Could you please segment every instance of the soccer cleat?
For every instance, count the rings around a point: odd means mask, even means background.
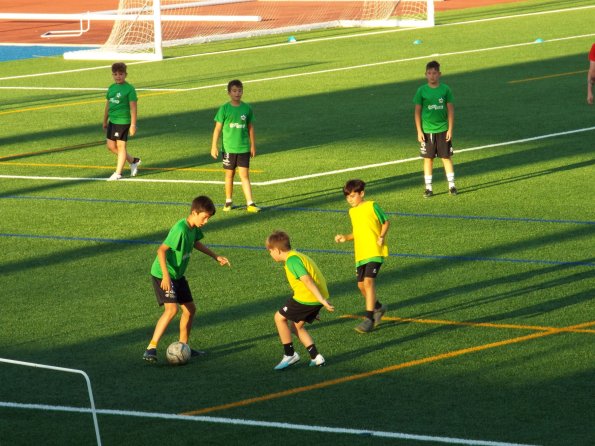
[[[283,370],[288,367],[296,363],[300,360],[299,354],[297,352],[293,354],[295,355],[290,356],[284,355],[281,361],[274,368],[274,370]]]
[[[138,171],[138,167],[141,163],[141,159],[139,158],[134,158],[133,163],[130,164],[130,175],[131,177],[135,177],[137,175]]]
[[[151,348],[153,349],[148,349],[144,352],[143,357],[145,361],[153,363],[153,362],[157,362],[157,353],[156,348]]]
[[[425,197],[423,198],[429,198],[433,196],[433,191],[429,189],[426,189],[423,196]]]
[[[323,366],[325,365],[325,361],[324,357],[320,354],[318,354],[313,360],[312,358],[309,364],[310,367]]]
[[[359,333],[367,333],[371,332],[374,328],[374,322],[373,320],[366,317],[359,325],[355,327],[355,330]]]
[[[457,188],[453,186],[454,187],[449,188],[449,194],[452,195],[457,195],[458,193]]]
[[[223,208],[224,213],[225,212],[228,212],[232,210],[233,206],[232,202],[230,201],[231,202],[226,202]]]
[[[191,357],[197,357],[206,355],[207,352],[202,350],[199,350],[191,349]]]
[[[109,181],[116,181],[121,179],[122,177],[122,175],[115,172],[106,180]]]
[[[382,304],[380,308],[374,310],[373,317],[374,323],[374,327],[377,327],[380,323],[382,318],[388,309],[387,305],[383,304]]]
[[[247,212],[253,213],[257,213],[261,211],[261,208],[257,206],[253,203],[249,205],[248,204],[246,208]]]

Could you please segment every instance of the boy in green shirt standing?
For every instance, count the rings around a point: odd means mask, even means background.
[[[188,283],[184,275],[188,265],[192,251],[196,249],[216,260],[221,266],[230,264],[227,258],[217,255],[206,246],[199,241],[205,236],[201,229],[215,213],[215,207],[211,199],[205,196],[199,196],[193,200],[190,214],[187,218],[179,220],[171,229],[168,235],[157,251],[157,255],[152,265],[151,271],[152,281],[158,304],[164,307],[164,312],[157,322],[152,339],[143,356],[146,361],[153,362],[157,361],[157,346],[167,327],[178,311],[178,305],[182,310],[179,329],[179,342],[188,343],[196,308]],[[203,352],[190,349],[192,356],[197,356]]]
[[[274,369],[282,370],[300,361],[299,353],[295,352],[292,340],[292,331],[296,334],[310,355],[310,366],[322,366],[326,363],[324,357],[318,352],[313,340],[304,326],[306,322],[311,324],[316,318],[323,305],[328,311],[333,312],[334,308],[328,301],[329,295],[325,278],[313,260],[307,256],[292,249],[289,237],[285,232],[275,231],[266,239],[266,247],[275,262],[284,262],[286,276],[294,294],[274,316],[275,322],[284,351],[284,356]]]
[[[214,159],[218,158],[219,151],[218,146],[219,134],[223,134],[222,147],[223,167],[225,171],[225,189],[226,199],[223,211],[230,211],[232,207],[233,185],[236,169],[238,169],[245,198],[248,212],[258,212],[262,209],[255,205],[252,195],[251,185],[249,177],[249,170],[250,158],[256,157],[254,124],[253,126],[254,116],[251,106],[241,100],[243,93],[243,85],[241,81],[236,79],[229,82],[227,88],[230,101],[220,107],[214,118],[215,124],[212,138],[211,155]]]
[[[113,63],[112,68],[112,75],[115,82],[108,89],[106,96],[107,101],[104,110],[103,127],[106,131],[107,148],[117,156],[117,164],[115,172],[109,177],[108,181],[118,180],[122,178],[122,173],[126,160],[130,165],[130,175],[133,177],[137,175],[138,167],[141,163],[140,159],[128,154],[126,147],[128,136],[136,135],[137,121],[137,95],[134,86],[126,82],[127,68],[124,63]]]
[[[365,190],[365,184],[361,179],[348,180],[343,189],[344,196],[351,207],[349,211],[353,232],[349,234],[337,234],[334,242],[341,243],[354,240],[354,247],[358,287],[365,300],[366,315],[364,319],[355,329],[358,333],[367,333],[373,330],[380,322],[388,307],[377,300],[376,293],[375,279],[385,258],[388,254],[388,248],[386,242],[386,237],[390,224],[384,212],[376,202],[364,200]]]
[[[423,166],[425,185],[424,198],[433,196],[432,182],[433,170],[433,160],[437,155],[442,159],[451,195],[457,195],[454,179],[454,168],[451,158],[453,154],[452,145],[452,139],[454,123],[454,109],[452,92],[448,86],[440,83],[440,64],[436,61],[431,61],[426,66],[425,75],[428,83],[418,88],[413,100],[415,107],[414,119],[417,130],[417,138],[420,145],[420,155],[424,160]]]

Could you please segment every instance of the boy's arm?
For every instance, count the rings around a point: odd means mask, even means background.
[[[388,231],[390,226],[390,224],[389,220],[384,220],[386,221],[382,224],[380,233],[377,242],[378,246],[382,246],[383,245]]]
[[[104,108],[103,127],[105,129],[107,128],[109,115],[109,101],[106,101],[105,108]]]
[[[206,246],[199,241],[194,242],[194,248],[203,253],[214,259],[222,266],[227,265],[231,267],[231,265],[229,261],[226,257],[220,256],[215,253]]]
[[[351,234],[337,234],[335,237],[335,242],[338,243],[343,243],[347,241],[350,241],[354,239],[352,232]]]
[[[421,116],[421,112],[422,106],[418,104],[415,105],[414,118],[417,131],[417,136],[418,142],[423,143],[425,140],[422,125]]]
[[[132,101],[128,104],[130,105],[131,119],[131,123],[129,131],[130,136],[134,136],[136,132],[137,128],[137,103],[136,101]]]
[[[306,274],[302,276],[301,275],[300,280],[306,287],[316,298],[320,303],[322,305],[330,312],[334,312],[334,307],[323,297],[311,276]]]
[[[446,135],[446,140],[449,141],[452,139],[453,132],[454,126],[454,104],[452,103],[447,103],[448,117],[448,129]]]
[[[167,251],[171,248],[165,244],[161,244],[157,251],[157,256],[162,273],[161,288],[165,291],[169,291],[171,288],[171,278],[169,272],[167,268],[166,255]]]
[[[217,159],[219,153],[218,146],[218,141],[222,128],[222,123],[216,121],[215,125],[212,138],[211,155],[214,159]]]
[[[248,123],[248,128],[250,144],[250,151],[251,157],[256,157],[255,136],[254,126],[251,122],[249,125]]]
[[[593,104],[593,85],[595,82],[595,61],[590,61],[590,65],[588,73],[587,86],[587,100],[588,104]]]

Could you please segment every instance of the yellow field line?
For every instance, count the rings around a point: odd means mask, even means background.
[[[483,327],[505,329],[516,329],[525,330],[544,331],[559,330],[564,332],[595,333],[595,330],[572,329],[546,326],[538,326],[514,324],[500,324],[492,323],[470,322],[465,322],[446,320],[440,320],[426,319],[412,318],[390,317],[386,316],[381,319],[387,321],[406,322],[428,324],[444,325],[463,326]],[[361,319],[361,316],[351,315],[342,315],[341,318],[354,319]]]
[[[579,71],[561,73],[543,76],[531,78],[522,79],[518,80],[508,81],[509,84],[511,84],[527,82],[552,78],[573,75],[578,74],[587,73],[588,70],[581,70]]]
[[[29,167],[33,166],[38,167],[65,167],[85,169],[113,169],[113,165],[108,166],[90,165],[60,164],[62,163],[30,163],[14,162],[0,161],[0,165],[4,165],[25,166]],[[142,166],[141,170],[164,171],[182,171],[205,172],[221,172],[221,169],[215,168],[205,168],[161,167],[146,167]],[[250,173],[262,173],[264,170],[252,169],[251,168]]]
[[[51,109],[54,108],[66,107],[99,103],[105,103],[106,100],[104,99],[96,99],[84,101],[71,102],[67,103],[59,104],[55,104],[42,106],[32,107],[21,109],[4,111],[0,112],[0,115],[5,115],[12,114]],[[166,91],[164,92],[160,92],[148,93],[137,96],[140,98],[166,94],[179,93],[183,91]]]
[[[304,392],[328,387],[362,379],[407,368],[461,356],[467,354],[523,342],[590,326],[595,325],[595,321],[590,321],[585,323],[563,328],[544,331],[510,339],[458,350],[403,363],[362,373],[325,381],[315,384],[296,388],[270,394],[197,410],[188,412],[181,413],[181,415],[200,415],[217,411],[247,406],[256,403],[275,399],[293,395]]]
[[[28,152],[3,156],[0,156],[0,160],[32,156],[41,154],[45,154],[50,153],[62,151],[73,150],[83,148],[92,147],[105,144],[105,140],[94,142],[74,145],[57,148],[46,149],[38,151],[32,152]]]

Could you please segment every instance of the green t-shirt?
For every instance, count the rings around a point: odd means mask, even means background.
[[[214,118],[215,121],[222,124],[222,150],[228,153],[248,153],[250,150],[250,141],[249,137],[248,126],[253,123],[254,117],[252,109],[249,104],[242,102],[237,107],[228,102],[220,107]]]
[[[186,219],[181,219],[172,227],[163,243],[170,248],[166,253],[166,258],[167,268],[171,278],[176,279],[183,277],[189,262],[190,258],[195,242],[200,240],[205,236],[199,227],[190,228],[187,223]],[[151,275],[158,278],[164,278],[160,266],[158,257],[156,257],[152,265],[151,271]]]
[[[115,83],[110,86],[106,94],[106,98],[109,102],[108,116],[111,123],[116,124],[130,124],[131,122],[130,102],[137,102],[138,98],[135,88],[130,84],[126,82],[120,84]]]
[[[454,101],[451,90],[446,84],[439,84],[435,89],[426,84],[418,88],[413,100],[414,104],[421,105],[421,112],[422,128],[424,133],[440,133],[448,130],[448,112],[446,104]]]

